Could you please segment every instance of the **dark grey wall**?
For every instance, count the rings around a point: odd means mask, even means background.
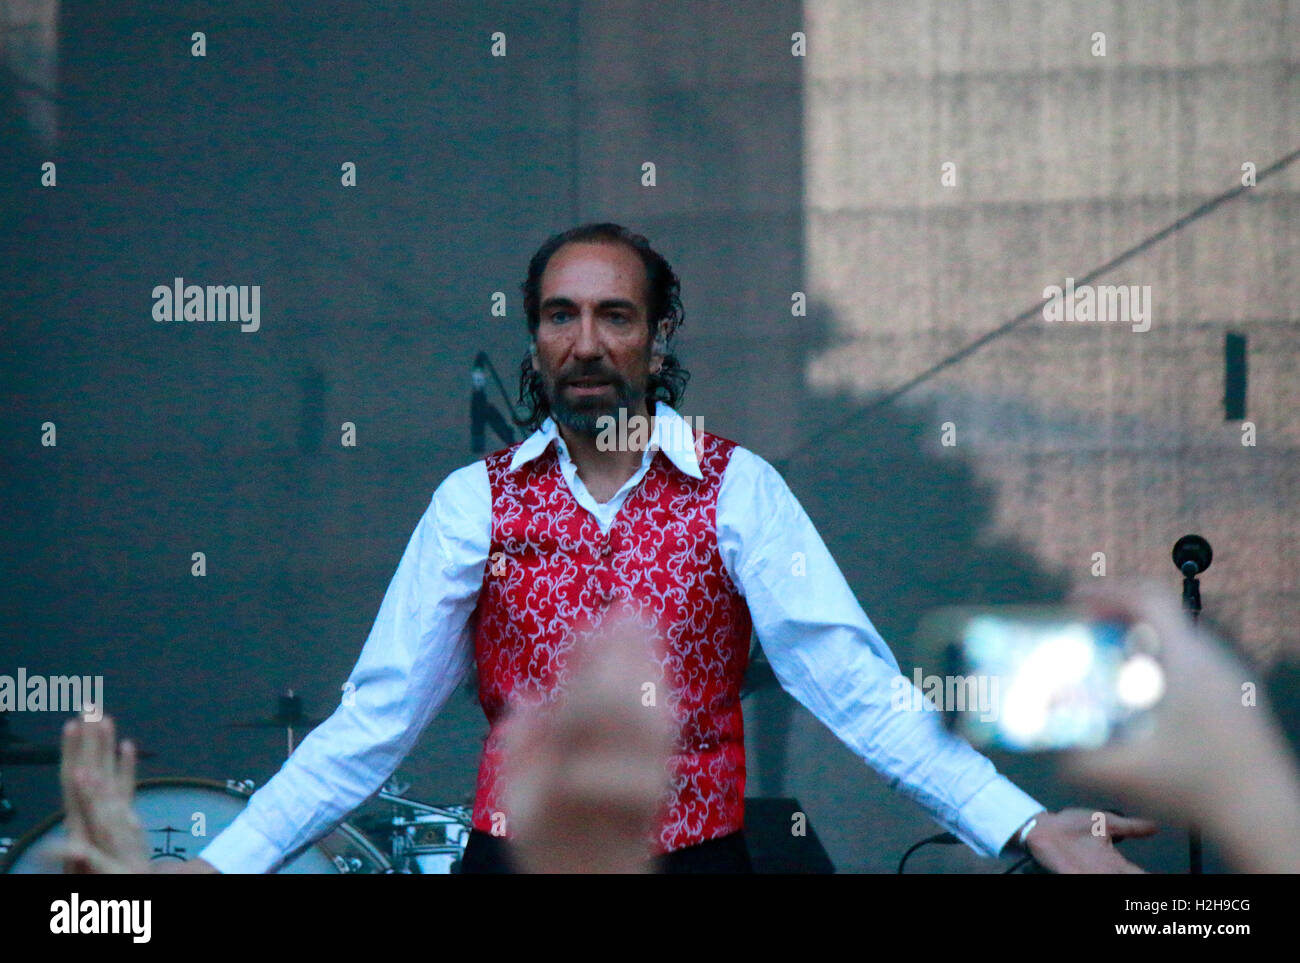
[[[25,299],[7,320],[6,393],[5,669],[104,674],[108,707],[155,755],[146,773],[266,779],[279,765],[283,735],[223,729],[223,725],[268,714],[279,691],[293,686],[316,714],[328,714],[367,633],[407,539],[442,477],[469,460],[468,369],[476,352],[485,349],[508,380],[525,345],[518,288],[533,248],[574,219],[572,6],[412,3],[283,11],[265,4],[176,5],[164,16],[68,6],[62,24],[62,123],[57,190],[25,190],[13,206],[44,218],[29,269],[9,276]],[[459,802],[472,791],[483,718],[468,694],[457,698],[405,765],[421,798]],[[194,282],[262,285],[262,328],[154,323],[150,290],[178,275]],[[20,817],[4,834],[20,831],[58,804],[53,771],[10,769],[5,775]],[[13,724],[28,739],[55,739],[59,719],[27,715]],[[488,57],[488,35],[497,28],[509,34],[508,58]],[[493,291],[507,292],[510,317],[489,316]],[[58,448],[36,444],[44,421],[57,423]],[[207,32],[207,58],[190,57],[191,31]],[[341,448],[339,425],[356,423],[358,447]],[[340,164],[358,166],[358,187],[340,187]],[[189,575],[193,551],[207,554],[207,578]],[[27,289],[28,280],[50,281],[41,297]]]
[[[4,233],[20,240],[4,271],[3,448],[5,505],[0,671],[104,674],[108,708],[154,755],[144,773],[268,779],[282,759],[280,734],[229,730],[228,723],[265,716],[287,686],[304,694],[309,712],[328,713],[367,633],[408,536],[442,477],[469,460],[467,369],[485,349],[511,388],[524,343],[519,287],[530,253],[549,234],[585,220],[617,220],[649,236],[682,276],[687,316],[679,351],[694,376],[682,410],[779,464],[869,612],[906,667],[917,616],[937,602],[1053,599],[1070,579],[1024,544],[989,532],[995,495],[963,455],[937,457],[929,440],[938,415],[924,406],[867,410],[859,399],[809,387],[810,360],[833,348],[847,322],[817,295],[807,320],[790,318],[790,292],[806,289],[804,68],[788,49],[804,10],[793,0],[734,4],[411,2],[382,5],[317,4],[296,13],[257,3],[171,4],[166,15],[68,4],[61,15],[60,143],[51,157],[20,137],[5,137]],[[897,797],[785,693],[768,688],[746,702],[752,793],[798,795],[841,871],[888,870],[911,841],[937,830],[918,808]],[[469,692],[458,693],[402,767],[417,798],[467,802],[485,724]],[[262,330],[153,322],[151,289],[179,275],[192,282],[262,285]],[[0,834],[16,836],[59,805],[54,770],[8,768],[5,781],[20,817]],[[1078,800],[1040,762],[997,760],[1050,806]],[[1152,869],[1178,869],[1182,855],[1176,835],[1132,849]],[[60,719],[45,713],[10,720],[27,739],[56,741]],[[917,868],[989,871],[993,866],[949,849]],[[34,188],[35,159],[58,162],[58,189]],[[207,32],[207,58],[189,56],[191,31]],[[339,447],[341,422],[357,423],[358,447]],[[339,165],[357,163],[358,187],[339,187]],[[39,446],[40,424],[57,423],[58,448]],[[640,186],[640,164],[657,163],[659,187]],[[490,34],[506,32],[508,57],[489,56]],[[191,552],[207,553],[208,577],[190,576]],[[489,315],[492,292],[508,295],[508,318]]]

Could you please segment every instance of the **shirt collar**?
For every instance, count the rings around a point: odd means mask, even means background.
[[[684,474],[703,480],[703,475],[699,467],[696,449],[697,441],[690,423],[663,401],[656,401],[654,425],[647,449],[659,448]],[[538,457],[555,441],[560,437],[553,419],[548,417],[536,431],[521,443],[514,455],[510,465],[512,471]]]

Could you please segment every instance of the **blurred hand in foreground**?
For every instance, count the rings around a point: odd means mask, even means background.
[[[1300,777],[1286,741],[1264,700],[1257,681],[1224,647],[1192,623],[1166,589],[1150,583],[1120,582],[1091,587],[1077,594],[1077,602],[1094,617],[1145,624],[1165,677],[1166,694],[1151,713],[1148,727],[1093,751],[1066,753],[1062,758],[1064,774],[1076,782],[1111,791],[1146,808],[1198,826],[1223,849],[1225,856],[1239,869],[1250,872],[1300,872]]]
[[[573,649],[567,690],[554,705],[516,707],[504,725],[505,806],[514,856],[523,872],[562,873],[637,873],[651,870],[650,840],[669,789],[669,761],[677,733],[665,701],[661,672],[645,629],[625,620],[608,623]]]

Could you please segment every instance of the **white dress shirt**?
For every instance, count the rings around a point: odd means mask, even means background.
[[[718,545],[729,574],[745,596],[759,642],[781,685],[901,793],[916,800],[941,824],[982,856],[997,856],[1022,823],[1046,808],[998,773],[989,759],[943,729],[935,712],[897,709],[895,679],[903,678],[895,658],[862,609],[806,513],[777,471],[757,454],[737,446],[720,485],[716,515]],[[328,831],[380,788],[464,678],[474,659],[468,620],[475,609],[491,544],[491,492],[484,459],[452,472],[438,487],[407,545],[337,710],[304,739],[276,776],[253,795],[239,817],[199,854],[221,872],[265,872]],[[578,503],[607,531],[627,497],[645,475],[663,436],[663,451],[682,472],[701,478],[689,423],[661,401],[641,467],[606,504],[597,503],[581,479],[551,418],[518,447],[511,468],[537,457],[555,440],[563,476]],[[802,574],[793,561],[802,553]]]

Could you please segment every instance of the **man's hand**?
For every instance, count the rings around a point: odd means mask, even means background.
[[[1158,825],[1150,820],[1123,817],[1113,813],[1071,807],[1056,813],[1043,813],[1036,817],[1036,823],[1025,839],[1026,846],[1038,863],[1054,872],[1064,874],[1093,873],[1142,873],[1146,872],[1120,855],[1112,841],[1126,838],[1151,836],[1158,831]]]
[[[67,873],[149,873],[150,865],[142,830],[134,808],[136,752],[133,742],[123,741],[119,758],[113,720],[105,715],[99,722],[70,721],[64,726],[60,777],[64,803],[67,840],[53,849]]]

